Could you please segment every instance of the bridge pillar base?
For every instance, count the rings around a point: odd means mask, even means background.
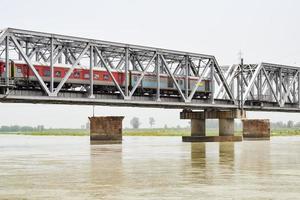
[[[243,136],[244,140],[270,140],[270,121],[267,119],[244,119],[242,120],[243,126]]]
[[[206,120],[204,119],[191,119],[191,135],[194,136],[206,136]]]
[[[237,136],[231,135],[233,136],[182,136],[182,141],[185,142],[238,142],[243,140],[242,136]]]
[[[90,138],[91,144],[118,144],[122,143],[122,122],[124,118],[123,116],[111,116],[107,117],[89,117],[90,123]]]
[[[197,112],[189,110],[185,110],[180,113],[180,119],[191,119],[191,136],[183,136],[182,139],[183,142],[231,142],[242,141],[242,136],[234,136],[234,118],[244,118],[246,114],[239,110],[213,110],[197,111]],[[206,130],[205,123],[206,119],[219,119],[219,136],[206,136]]]
[[[225,118],[223,119],[219,119],[219,135],[222,136],[233,136],[234,134],[234,118]]]

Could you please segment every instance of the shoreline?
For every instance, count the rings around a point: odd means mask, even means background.
[[[123,132],[123,136],[161,136],[159,137],[168,136],[189,136],[190,134],[190,129],[175,129],[177,128],[162,129],[156,128],[158,129],[124,129]],[[32,132],[33,131],[23,132],[0,132],[0,135],[18,135],[41,136],[89,136],[89,131],[87,130],[73,129],[48,129],[48,130]],[[281,136],[300,136],[300,129],[273,129],[275,130],[271,130],[271,135],[272,137]],[[216,129],[208,129],[207,132],[207,136],[217,136],[218,134],[218,130]],[[241,130],[237,130],[234,135],[242,135],[242,131]]]

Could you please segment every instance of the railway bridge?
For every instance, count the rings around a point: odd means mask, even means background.
[[[63,35],[10,28],[0,30],[0,70],[1,74],[0,89],[0,102],[23,103],[66,104],[147,107],[170,108],[182,109],[181,119],[192,119],[192,127],[197,133],[204,126],[201,119],[214,118],[223,118],[228,120],[220,120],[220,127],[224,127],[223,133],[232,131],[232,119],[239,117],[245,117],[245,111],[259,111],[300,112],[300,67],[268,63],[247,64],[243,62],[229,66],[220,66],[214,56],[201,54],[113,42]],[[201,110],[195,114],[194,110]]]

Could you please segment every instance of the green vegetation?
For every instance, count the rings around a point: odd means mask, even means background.
[[[85,136],[89,135],[89,132],[87,130],[83,129],[46,129],[42,131],[22,131],[4,132],[0,132],[0,134],[7,134],[24,135],[28,135],[45,136]]]
[[[300,136],[300,128],[281,128],[279,129],[280,128],[271,130],[271,135],[274,136]]]
[[[145,129],[124,129],[123,131],[123,135],[126,136],[186,136],[190,135],[190,129],[186,128],[165,128],[167,129],[161,128],[149,128]],[[46,129],[42,131],[28,131],[8,132],[4,132],[0,133],[1,134],[7,134],[28,135],[51,136],[87,136],[89,135],[89,131],[84,129]],[[296,135],[300,136],[300,129],[292,128],[283,128],[279,129],[274,129],[271,131],[271,135],[274,136],[294,136]],[[218,130],[213,128],[208,128],[207,131],[207,135],[218,135]],[[239,135],[241,135],[241,131],[239,130],[234,134]]]

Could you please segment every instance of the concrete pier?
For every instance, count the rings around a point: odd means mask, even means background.
[[[213,110],[197,111],[185,110],[180,113],[180,119],[191,119],[191,136],[183,136],[182,139],[183,142],[215,142],[238,141],[242,141],[242,136],[234,136],[234,118],[244,118],[246,114],[239,110],[226,110],[228,111]],[[206,127],[205,125],[206,119],[219,119],[219,136],[206,136]]]
[[[219,136],[233,136],[234,134],[234,119],[232,118],[221,118],[223,119],[219,119]]]
[[[194,136],[206,136],[206,123],[205,119],[191,119],[191,135]]]
[[[111,144],[122,143],[122,122],[124,118],[123,116],[109,116],[107,117],[91,117],[89,118],[90,122],[90,138],[91,144]]]
[[[243,127],[243,138],[246,140],[270,140],[270,121],[267,119],[244,119],[243,121],[242,119]]]

